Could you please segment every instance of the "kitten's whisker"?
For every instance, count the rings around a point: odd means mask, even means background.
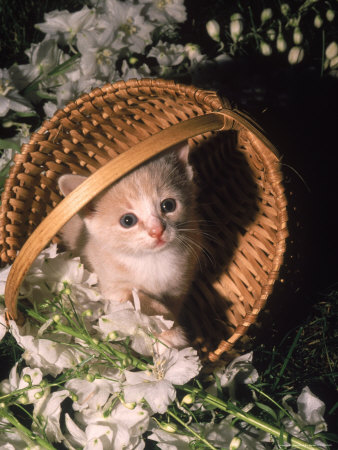
[[[208,252],[206,248],[201,245],[190,237],[186,235],[182,235],[184,236],[180,236],[182,242],[182,240],[184,240],[186,244],[190,244],[191,248],[193,245],[198,249],[199,249],[201,253],[205,255],[212,265],[214,266],[216,265],[215,260],[212,256],[210,252]]]
[[[213,235],[197,228],[179,228],[179,230],[184,232],[199,231],[208,239],[213,242],[218,243],[219,241],[219,239]]]
[[[188,250],[195,258],[198,263],[200,270],[202,270],[202,266],[199,254],[193,247],[193,246],[186,241],[182,236],[177,236],[177,238],[180,244]]]

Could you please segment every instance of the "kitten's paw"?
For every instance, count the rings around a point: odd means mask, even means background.
[[[184,331],[182,327],[178,326],[174,326],[172,329],[165,331],[161,333],[157,336],[160,342],[164,344],[169,347],[178,348],[178,349],[186,347],[190,345],[190,344]]]

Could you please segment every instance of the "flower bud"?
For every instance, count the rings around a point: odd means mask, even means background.
[[[271,28],[267,30],[267,36],[270,41],[274,41],[276,37],[276,31],[272,28]]]
[[[71,293],[71,291],[69,287],[66,288],[61,292],[66,295],[70,295]]]
[[[220,42],[220,37],[219,33],[220,31],[220,27],[217,21],[215,20],[209,20],[206,24],[206,29],[208,34],[211,38],[212,39],[217,42]]]
[[[303,48],[298,46],[295,46],[291,48],[288,55],[288,60],[290,64],[297,64],[301,62],[303,60],[304,56],[304,52]]]
[[[296,45],[300,45],[303,40],[303,35],[299,27],[297,27],[294,29],[293,36],[293,40]]]
[[[186,394],[183,398],[181,402],[181,404],[185,404],[190,405],[188,404],[193,404],[195,400],[195,396],[192,394]]]
[[[29,374],[25,374],[23,377],[23,382],[24,380],[27,384],[31,385],[32,383],[31,376]]]
[[[138,60],[139,59],[134,56],[133,56],[129,58],[129,63],[130,65],[134,65],[137,64]]]
[[[74,393],[70,393],[70,397],[73,402],[77,402],[78,400],[78,395]]]
[[[43,390],[48,384],[48,382],[46,380],[42,380],[39,384],[39,385]]]
[[[44,394],[42,391],[38,391],[40,392],[36,392],[34,395],[34,398],[38,400],[42,398]]]
[[[336,56],[330,60],[330,64],[329,64],[331,69],[337,69],[338,67],[338,56]]]
[[[87,317],[91,317],[93,314],[92,310],[88,309],[82,312],[83,316]]]
[[[230,21],[230,32],[231,36],[234,41],[237,41],[241,34],[243,30],[243,19],[241,14],[237,13],[236,13],[231,16]]]
[[[99,344],[99,340],[97,338],[93,338],[92,341],[94,345],[98,345]]]
[[[240,447],[242,442],[240,438],[235,436],[231,441],[229,446],[229,450],[236,450]]]
[[[131,357],[127,357],[123,359],[122,362],[122,366],[125,368],[131,365],[132,365],[133,361]]]
[[[24,405],[29,403],[29,400],[27,395],[25,394],[23,394],[19,396],[18,401],[20,403]]]
[[[277,50],[281,53],[285,52],[287,48],[287,44],[282,34],[280,33],[277,38],[276,43]]]
[[[297,27],[298,27],[299,19],[296,17],[291,17],[289,20],[289,25],[294,28]]]
[[[122,396],[119,396],[119,398],[121,402],[127,409],[131,410],[135,409],[136,405],[136,402],[125,402]]]
[[[117,339],[119,335],[118,334],[116,331],[114,331],[110,332],[107,336],[109,341],[113,341]]]
[[[2,126],[5,128],[9,128],[15,125],[16,124],[12,121],[6,121],[2,123]]]
[[[285,3],[281,4],[281,11],[282,15],[286,16],[288,15],[290,11],[290,7],[289,4]]]
[[[325,52],[325,56],[330,60],[336,57],[338,52],[338,47],[336,42],[334,41],[332,41],[327,47]]]
[[[261,53],[265,56],[267,56],[271,55],[272,51],[272,50],[271,46],[267,43],[263,41],[261,41],[260,46]]]
[[[175,433],[177,430],[177,426],[176,424],[171,422],[167,423],[168,422],[160,422],[159,424],[161,429],[170,433]]]
[[[53,321],[56,323],[60,322],[61,318],[62,317],[58,314],[55,314],[53,317]]]
[[[326,19],[330,22],[332,22],[333,21],[335,17],[335,13],[332,9],[328,9],[326,12]]]
[[[2,409],[6,408],[6,404],[3,402],[1,402],[0,405],[0,409]]]
[[[93,382],[95,379],[96,378],[94,374],[88,373],[86,376],[86,380],[89,382]]]
[[[266,22],[266,21],[271,19],[273,15],[273,12],[271,8],[265,8],[261,13],[261,21],[262,23]]]
[[[317,28],[321,28],[323,24],[323,20],[319,14],[318,13],[315,17],[314,22],[314,26]]]

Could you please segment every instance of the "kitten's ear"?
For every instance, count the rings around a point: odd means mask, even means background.
[[[78,175],[68,174],[61,176],[58,180],[58,185],[61,192],[64,196],[68,195],[71,192],[79,185],[84,181],[86,180],[86,177]]]
[[[173,149],[176,153],[179,159],[185,164],[188,177],[191,181],[193,178],[193,171],[192,167],[189,163],[189,159],[190,149],[189,145],[187,141],[178,144],[173,147]]]
[[[58,180],[58,185],[61,192],[65,197],[74,190],[78,186],[88,178],[80,175],[67,174],[62,176]],[[90,215],[94,212],[95,208],[93,202],[89,202],[88,204],[84,206],[80,212],[78,213],[82,218],[86,217],[90,217]]]

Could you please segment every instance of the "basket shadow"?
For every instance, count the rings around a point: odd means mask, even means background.
[[[239,142],[237,132],[229,131],[216,134],[197,144],[191,158],[197,177],[199,211],[201,219],[201,228],[204,239],[204,250],[199,269],[190,294],[183,308],[181,320],[189,335],[193,345],[199,349],[202,355],[216,348],[219,342],[230,337],[238,324],[245,317],[246,311],[242,310],[237,300],[229,293],[232,287],[228,285],[229,273],[229,267],[234,263],[234,257],[250,226],[254,222],[259,209],[259,201],[257,184],[246,153]]]

